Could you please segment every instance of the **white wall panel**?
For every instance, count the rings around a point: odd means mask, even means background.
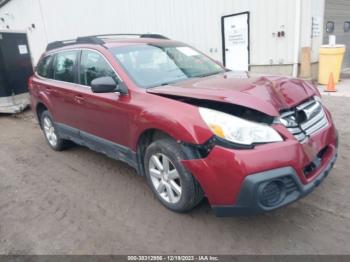
[[[86,0],[62,0],[58,1],[46,0],[12,0],[0,10],[0,16],[5,16],[6,12],[13,15],[13,19],[8,22],[12,29],[27,29],[33,22],[37,27],[29,33],[34,59],[37,60],[48,41],[68,39],[83,35],[110,33],[138,33],[151,32],[164,34],[170,37],[190,44],[218,60],[222,61],[221,16],[242,12],[250,11],[251,47],[251,64],[255,65],[284,64],[292,64],[293,52],[295,1],[289,0],[126,0],[102,0],[98,1]],[[311,22],[311,13],[320,11],[311,11],[312,3],[325,1],[323,0],[303,0],[303,19]],[[311,29],[303,28],[302,42],[311,44],[307,39]],[[282,30],[286,31],[286,37],[282,38],[273,37],[273,33]],[[323,10],[322,6],[317,9]]]
[[[0,17],[4,18],[6,22],[0,22],[0,29],[6,29],[7,24],[10,28],[10,30],[28,31],[29,44],[30,44],[33,60],[34,64],[40,56],[42,52],[46,46],[47,41],[45,35],[45,30],[39,6],[39,0],[15,0],[10,2],[0,9]],[[29,29],[33,23],[35,25],[35,29]]]
[[[301,25],[302,23],[301,32],[301,43],[300,47],[304,47],[306,46],[312,48],[312,62],[317,62],[319,54],[319,48],[322,43],[323,37],[324,10],[325,6],[325,0],[302,0],[302,18]],[[320,25],[320,35],[312,38],[312,18],[319,19]]]

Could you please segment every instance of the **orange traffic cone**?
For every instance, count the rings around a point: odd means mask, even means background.
[[[335,86],[333,73],[330,73],[329,80],[327,85],[325,89],[325,92],[336,92],[336,88]]]

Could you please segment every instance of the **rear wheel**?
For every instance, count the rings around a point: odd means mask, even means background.
[[[41,115],[41,126],[43,130],[46,139],[50,147],[55,150],[58,151],[62,150],[65,146],[66,144],[66,140],[61,139],[59,135],[55,124],[51,115],[48,111],[44,111]]]
[[[184,159],[183,154],[176,142],[171,139],[166,138],[154,142],[147,148],[144,159],[144,165],[148,182],[157,199],[166,207],[176,212],[185,212],[190,210],[200,203],[203,198],[203,192],[200,186],[191,173],[188,172],[181,163],[181,160]]]

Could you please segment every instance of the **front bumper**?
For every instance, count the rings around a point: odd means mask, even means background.
[[[301,144],[287,131],[281,128],[280,133],[287,139],[283,142],[260,145],[250,150],[241,150],[231,149],[216,145],[211,151],[208,156],[202,159],[190,159],[182,161],[183,165],[192,173],[200,184],[206,195],[210,204],[218,216],[241,214],[249,214],[270,211],[294,202],[311,192],[325,178],[336,161],[338,140],[338,136],[329,112],[327,112],[329,123],[328,127],[310,137],[306,143]],[[280,200],[266,204],[261,195],[262,187],[273,180],[278,184],[273,191],[280,186],[282,196]],[[311,170],[307,169],[312,163],[317,163],[316,167]]]
[[[244,180],[241,191],[236,202],[235,206],[225,205],[211,206],[217,216],[224,216],[252,214],[262,213],[282,207],[291,203],[305,196],[313,191],[323,180],[327,176],[334,165],[337,157],[337,155],[335,155],[322,172],[311,182],[306,185],[302,184],[297,174],[294,169],[290,167],[280,168],[255,174],[249,176]],[[280,181],[282,186],[281,199],[280,201],[277,200],[275,205],[271,206],[267,206],[261,199],[261,187],[267,185],[269,182]]]

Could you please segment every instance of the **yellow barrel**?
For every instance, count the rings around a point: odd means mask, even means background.
[[[327,45],[323,45],[319,50],[319,74],[318,81],[319,83],[324,85],[328,84],[330,74],[333,73],[334,80],[335,84],[339,82],[340,74],[344,56],[345,50],[346,50],[345,45],[337,45],[333,46]]]

